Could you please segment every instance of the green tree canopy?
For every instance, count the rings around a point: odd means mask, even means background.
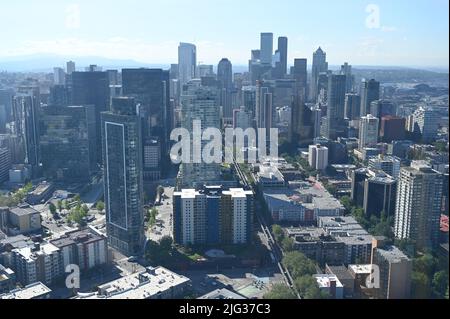
[[[295,295],[290,288],[286,285],[282,283],[277,283],[272,286],[271,290],[264,295],[264,299],[297,299]]]
[[[282,227],[279,225],[275,224],[273,225],[272,226],[272,231],[274,235],[276,240],[280,243],[284,236],[284,233]]]
[[[53,215],[56,215],[57,210],[56,206],[52,203],[50,203],[49,206],[50,213]]]
[[[316,273],[315,264],[303,254],[297,251],[293,251],[291,252],[287,252],[283,258],[282,263],[287,267],[291,274],[294,278],[312,274]]]

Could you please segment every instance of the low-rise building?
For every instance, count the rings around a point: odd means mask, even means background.
[[[191,282],[189,278],[177,274],[163,267],[158,267],[154,268],[150,267],[144,271],[117,279],[99,286],[97,292],[83,294],[79,294],[73,299],[171,299],[182,296],[190,286]]]
[[[0,294],[3,293],[8,292],[14,288],[15,284],[15,275],[14,271],[9,268],[4,267],[1,263],[0,266]]]
[[[40,204],[46,201],[51,197],[54,190],[53,184],[48,182],[44,182],[40,184],[34,189],[34,190],[27,195],[27,199],[26,200],[29,204],[34,205]]]
[[[337,277],[337,276],[330,274],[317,274],[312,276],[314,277],[314,278],[317,282],[320,290],[327,293],[328,295],[331,299],[343,299],[344,293],[344,287]]]
[[[328,234],[336,238],[336,240],[345,244],[345,249],[344,264],[365,263],[369,263],[372,250],[372,241],[373,237],[352,217],[320,217],[317,224],[324,229]]]
[[[9,209],[9,213],[8,220],[9,222],[8,233],[12,235],[26,234],[38,231],[41,229],[41,217],[39,211],[26,204],[24,204],[17,207]]]
[[[315,182],[295,181],[289,183],[289,188],[271,188],[263,190],[263,196],[274,221],[284,221],[299,222],[305,224],[314,224],[320,216],[342,216],[345,210],[342,204],[327,191],[322,184]]]
[[[50,297],[51,289],[47,287],[47,286],[40,282],[36,282],[23,288],[19,289],[13,290],[0,296],[0,299],[15,299],[19,300],[42,299],[49,299]]]
[[[321,265],[328,264],[342,264],[344,260],[345,244],[336,240],[335,238],[327,234],[322,228],[312,227],[303,227],[299,228],[286,228],[286,235],[294,240],[294,249],[302,253],[309,258],[315,261]]]
[[[335,265],[337,266],[329,265],[327,264],[325,268],[325,273],[335,275],[342,284],[344,288],[343,298],[354,298],[355,279],[344,265]]]
[[[273,165],[260,165],[258,173],[256,175],[256,179],[259,187],[263,189],[270,188],[281,188],[286,185],[285,180],[283,175],[277,167]]]

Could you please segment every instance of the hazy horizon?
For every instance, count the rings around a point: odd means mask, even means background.
[[[327,54],[330,65],[339,65],[345,62],[356,65],[439,68],[448,69],[448,0],[415,1],[413,5],[405,0],[394,1],[382,0],[371,2],[358,0],[340,1],[322,0],[313,2],[296,0],[258,1],[257,6],[254,1],[220,0],[214,1],[198,0],[194,2],[175,0],[152,2],[133,0],[112,5],[106,1],[66,0],[55,2],[47,0],[39,1],[24,0],[19,2],[6,2],[2,4],[3,17],[0,21],[2,44],[0,51],[0,64],[9,58],[41,54],[54,54],[60,56],[79,57],[94,56],[117,60],[130,60],[145,64],[168,64],[177,62],[177,49],[179,42],[190,42],[197,45],[198,62],[217,65],[221,58],[228,57],[234,65],[246,65],[252,49],[259,48],[259,33],[264,32],[274,32],[274,50],[276,50],[278,36],[287,36],[289,40],[289,64],[293,63],[293,58],[307,58],[310,65],[313,51],[321,46]]]

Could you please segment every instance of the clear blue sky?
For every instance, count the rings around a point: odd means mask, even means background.
[[[177,46],[179,41],[196,43],[198,47],[198,61],[215,64],[223,57],[227,57],[235,64],[246,64],[250,56],[250,50],[259,47],[259,32],[273,32],[275,37],[288,35],[290,64],[295,57],[304,57],[311,59],[313,51],[320,45],[327,53],[330,64],[340,64],[347,61],[355,65],[442,66],[448,66],[449,47],[448,36],[448,0],[315,0],[311,1],[301,0],[134,0],[121,1],[100,0],[21,0],[17,1],[0,1],[0,57],[46,53],[51,53],[69,56],[99,56],[111,58],[131,59],[149,63],[175,63],[177,59]],[[374,16],[366,11],[368,4],[374,4],[379,12],[379,22],[369,18]]]

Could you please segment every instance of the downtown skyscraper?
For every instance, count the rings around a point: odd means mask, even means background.
[[[328,71],[328,64],[326,60],[326,54],[319,46],[318,50],[313,53],[313,58],[312,71],[310,99],[314,102],[317,101],[317,97],[319,93],[318,84],[319,86],[319,77],[320,73],[324,73]]]
[[[179,84],[181,89],[187,82],[196,77],[197,57],[197,53],[196,46],[192,44],[188,43],[180,43],[178,50],[178,76]]]
[[[233,78],[232,63],[228,59],[224,58],[218,64],[217,72],[217,76],[221,105],[223,109],[223,117],[227,119],[231,119],[233,114],[232,105],[232,101],[231,97],[233,88]]]
[[[144,242],[143,208],[142,139],[141,122],[137,114],[134,98],[113,98],[111,111],[102,113],[101,124],[103,151],[104,175],[104,195],[105,199],[107,232],[109,245],[127,256],[141,254]]]

